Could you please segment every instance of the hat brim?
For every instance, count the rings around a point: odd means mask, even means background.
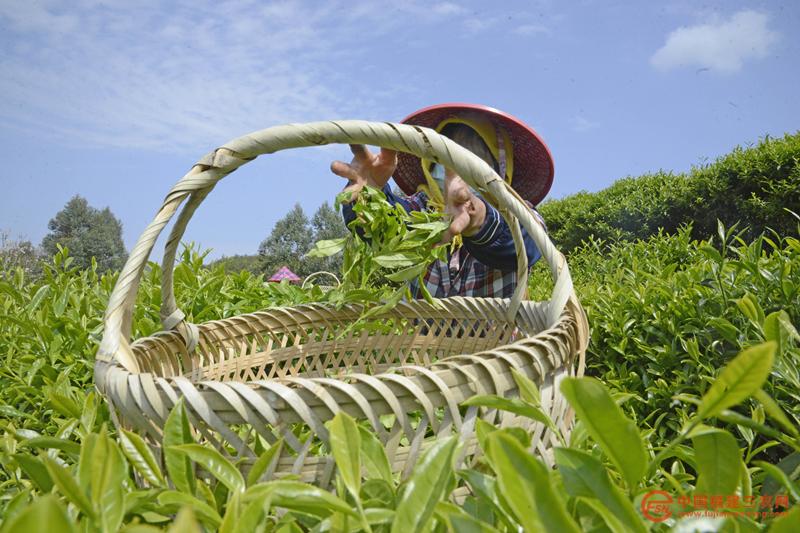
[[[497,126],[502,127],[509,135],[513,148],[514,169],[512,187],[519,193],[521,197],[535,205],[542,201],[551,188],[554,175],[554,163],[550,151],[542,139],[533,129],[514,117],[489,106],[461,103],[449,103],[430,106],[415,112],[404,119],[402,123],[435,129],[446,119],[469,113],[480,113]],[[413,194],[425,181],[419,157],[401,151],[398,155],[398,165],[394,175],[395,182],[405,194]]]

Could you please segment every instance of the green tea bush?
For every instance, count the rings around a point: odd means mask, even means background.
[[[38,531],[155,531],[168,526],[170,531],[275,532],[314,531],[403,533],[409,531],[455,532],[466,531],[492,532],[665,531],[759,531],[767,522],[773,531],[794,531],[800,524],[796,483],[783,470],[742,452],[730,432],[703,424],[752,396],[770,411],[770,425],[761,425],[796,450],[800,450],[797,428],[785,420],[782,410],[760,389],[772,368],[778,343],[774,340],[743,350],[711,383],[681,432],[666,445],[656,447],[624,412],[601,382],[591,378],[567,378],[559,388],[577,413],[578,423],[569,442],[554,428],[560,444],[554,448],[555,471],[529,452],[530,435],[511,429],[500,430],[479,419],[475,429],[483,457],[473,465],[458,465],[459,444],[455,436],[434,441],[405,479],[393,473],[379,439],[342,411],[328,424],[331,452],[337,471],[333,490],[327,491],[290,478],[262,481],[283,446],[279,440],[264,451],[246,474],[215,448],[198,444],[183,403],[179,401],[165,423],[163,467],[139,435],[123,430],[113,439],[104,426],[85,435],[80,446],[61,438],[7,438],[3,466],[14,471],[16,492],[3,507],[2,533]],[[532,381],[514,372],[521,398],[514,401],[494,396],[476,396],[464,406],[504,409],[554,426],[541,409],[541,395]],[[663,503],[647,505],[655,490]],[[710,520],[701,518],[711,511],[720,517]],[[786,434],[774,428],[785,426]]]
[[[608,244],[592,239],[570,255],[570,265],[577,291],[588,314],[592,332],[587,358],[587,373],[597,377],[628,399],[627,405],[640,425],[652,429],[654,442],[661,443],[674,437],[688,417],[686,407],[676,403],[675,397],[681,395],[701,396],[707,389],[710,377],[742,349],[763,341],[770,332],[779,331],[786,342],[781,342],[775,368],[766,388],[788,411],[794,423],[800,423],[800,351],[789,339],[799,340],[794,326],[800,319],[800,241],[793,237],[761,236],[749,242],[720,225],[716,238],[705,241],[692,240],[690,227],[681,228],[675,235],[660,234],[648,240]],[[546,299],[548,294],[547,271],[537,269],[531,279],[530,287],[535,299]],[[755,446],[752,433],[747,429],[739,436],[744,446]]]
[[[643,239],[655,234],[661,229],[673,234],[683,224],[692,223],[694,238],[705,238],[716,230],[717,219],[730,226],[742,220],[747,222],[746,237],[751,239],[770,228],[785,236],[795,230],[797,219],[790,212],[800,213],[800,132],[780,138],[766,137],[754,147],[738,148],[712,163],[694,168],[686,174],[675,174],[663,171],[635,178],[629,177],[616,181],[612,186],[595,193],[582,192],[562,199],[545,202],[540,207],[554,241],[563,251],[570,251],[579,247],[591,237],[608,241]]]
[[[66,249],[61,249],[50,262],[43,264],[41,276],[30,278],[21,266],[5,273],[0,282],[0,431],[51,436],[66,432],[64,423],[80,419],[85,396],[92,388],[94,356],[103,333],[102,317],[117,277],[116,273],[99,274],[95,264],[86,270],[75,267]],[[251,312],[272,305],[289,305],[313,300],[321,295],[319,289],[308,291],[286,284],[264,283],[263,278],[247,272],[226,275],[221,267],[210,270],[202,267],[205,256],[192,247],[186,247],[175,269],[174,280],[178,303],[192,322],[199,322]],[[160,267],[152,262],[142,280],[134,317],[134,337],[146,336],[160,330],[159,308],[161,300]],[[8,472],[0,469],[0,483],[7,479]]]

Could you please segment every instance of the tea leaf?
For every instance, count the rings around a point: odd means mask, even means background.
[[[249,502],[268,494],[273,506],[324,517],[336,512],[344,513],[350,516],[357,516],[351,506],[346,502],[327,491],[306,483],[287,480],[277,480],[259,484],[249,488],[244,495],[244,502]]]
[[[93,506],[72,475],[67,470],[52,459],[48,457],[41,457],[54,483],[58,487],[59,492],[79,508],[87,517],[95,517],[95,512]]]
[[[643,532],[647,531],[631,503],[610,480],[604,467],[596,458],[585,452],[578,450],[566,448],[556,448],[553,452],[566,489],[571,496],[595,499],[616,518],[619,523],[624,525],[625,531],[632,531]]]
[[[626,480],[629,490],[633,490],[641,479],[647,466],[647,461],[644,446],[636,425],[624,415],[619,407],[602,384],[591,378],[567,378],[562,381],[561,390],[564,395],[593,439],[598,443],[606,454],[617,467]]]
[[[517,440],[502,431],[496,431],[487,436],[488,446],[487,455],[497,475],[497,482],[524,531],[540,531],[579,532],[579,528],[567,512],[564,503],[557,495],[551,483],[547,468],[523,448]]]
[[[340,252],[345,248],[348,239],[348,237],[328,240],[321,240],[316,242],[314,248],[306,254],[306,257],[327,257]]]
[[[537,407],[541,407],[541,395],[535,383],[523,373],[513,368],[511,370],[513,378],[519,389],[520,398],[524,401]]]
[[[13,458],[22,470],[35,484],[43,492],[50,492],[53,486],[53,481],[45,464],[37,457],[27,454],[14,454]]]
[[[449,526],[449,530],[461,533],[499,533],[498,530],[488,524],[473,517],[468,514],[461,508],[449,502],[439,502],[435,509],[435,513],[438,518]]]
[[[761,468],[775,481],[787,491],[794,501],[800,500],[800,490],[798,487],[783,470],[769,463],[762,461],[755,461],[752,463]]]
[[[759,390],[769,374],[772,368],[776,346],[775,342],[767,342],[741,351],[722,371],[706,394],[702,397],[697,416],[701,418],[711,418],[723,410],[739,403]]]
[[[121,427],[119,436],[123,452],[132,465],[143,477],[147,482],[156,487],[160,487],[164,485],[165,481],[160,468],[150,449],[140,436]]]
[[[695,491],[700,494],[717,494],[722,495],[733,494],[739,484],[741,455],[736,441],[732,435],[726,431],[715,429],[708,429],[692,437],[695,452],[698,474],[698,478]]]
[[[791,422],[777,403],[762,389],[757,390],[753,396],[763,405],[765,411],[789,433],[795,437],[800,437],[800,434],[795,426]]]
[[[437,503],[445,496],[444,490],[449,478],[453,475],[452,466],[453,455],[458,441],[454,436],[449,438],[436,440],[424,454],[414,468],[411,475],[405,484],[400,495],[396,510],[395,519],[391,529],[391,533],[403,533],[422,530],[430,519]]]
[[[361,455],[364,461],[364,466],[367,472],[367,479],[377,478],[386,481],[389,485],[393,485],[393,478],[390,464],[384,447],[380,441],[374,433],[360,426],[359,425]]]
[[[539,422],[543,423],[555,431],[557,431],[554,424],[550,418],[537,406],[515,398],[506,398],[495,395],[481,395],[479,396],[473,396],[461,404],[465,406],[477,406],[503,410],[526,417]]]
[[[51,494],[40,498],[20,513],[9,523],[3,527],[3,533],[29,533],[49,531],[69,533],[76,530],[66,511],[59,501]]]
[[[201,521],[216,530],[222,522],[222,518],[214,508],[192,495],[186,493],[173,490],[167,490],[159,494],[158,498],[158,502],[163,505],[173,505],[185,508],[187,506],[196,513]]]
[[[359,429],[352,417],[340,410],[334,417],[329,426],[330,446],[340,475],[345,485],[355,499],[358,499],[361,485],[360,436]]]
[[[210,473],[219,481],[225,485],[231,492],[241,492],[245,490],[245,481],[238,469],[217,451],[212,448],[196,444],[183,444],[185,445],[172,446],[172,449],[181,453],[185,453],[191,460],[199,464]]]
[[[761,327],[765,319],[763,310],[755,297],[751,293],[747,292],[742,298],[735,300],[736,304],[745,316],[754,324],[759,327]]]
[[[256,484],[264,473],[272,466],[274,462],[278,460],[283,446],[283,439],[281,438],[274,443],[257,459],[248,473],[246,484],[249,487]]]
[[[173,449],[173,446],[193,443],[190,426],[186,413],[183,397],[175,405],[168,416],[164,427],[163,446],[164,460],[170,479],[177,490],[189,494],[194,494],[195,481],[193,468],[189,457],[185,454]]]

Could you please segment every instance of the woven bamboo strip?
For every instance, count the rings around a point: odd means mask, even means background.
[[[325,423],[341,410],[368,424],[384,443],[394,470],[406,474],[433,439],[456,433],[467,443],[458,462],[470,460],[477,451],[473,426],[477,417],[505,426],[518,425],[533,432],[532,450],[551,462],[550,449],[557,438],[548,427],[491,409],[461,408],[460,403],[477,394],[517,395],[512,369],[518,370],[540,385],[543,406],[562,433],[568,433],[573,415],[557,389],[563,377],[582,373],[589,325],[573,291],[567,263],[517,194],[479,158],[429,129],[394,124],[345,121],[281,126],[256,132],[227,143],[201,160],[168,193],[160,210],[137,242],[111,296],[105,318],[105,331],[95,366],[97,387],[109,400],[115,422],[140,431],[157,451],[162,427],[172,407],[183,397],[198,437],[249,465],[258,448],[282,438],[287,442],[273,476],[292,471],[305,480],[325,485],[333,478],[333,461],[315,451],[328,440]],[[219,180],[258,155],[288,148],[323,144],[331,142],[372,144],[409,152],[452,168],[495,205],[509,222],[518,251],[522,249],[520,225],[534,238],[555,280],[550,302],[524,301],[524,283],[520,283],[511,299],[477,298],[449,298],[434,306],[423,301],[403,302],[374,321],[383,323],[387,331],[372,333],[358,327],[340,335],[362,313],[360,306],[350,305],[338,309],[318,304],[271,309],[194,326],[175,303],[171,278],[177,247],[192,215]],[[156,238],[182,205],[184,206],[168,238],[163,260],[162,321],[167,331],[130,343],[131,319],[139,281]],[[518,279],[526,279],[526,254],[518,253]],[[298,430],[312,433],[304,441],[295,436]]]

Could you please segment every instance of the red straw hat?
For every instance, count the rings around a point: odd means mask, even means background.
[[[478,115],[489,121],[509,139],[513,148],[513,173],[512,186],[523,198],[536,205],[545,197],[552,184],[554,173],[554,165],[551,153],[545,143],[534,130],[516,118],[497,109],[481,105],[458,103],[448,103],[427,107],[413,113],[404,119],[403,123],[426,127],[436,130],[446,120],[467,115]],[[398,155],[398,165],[393,177],[400,188],[407,194],[415,194],[418,186],[425,183],[425,179],[419,158],[401,151]]]

